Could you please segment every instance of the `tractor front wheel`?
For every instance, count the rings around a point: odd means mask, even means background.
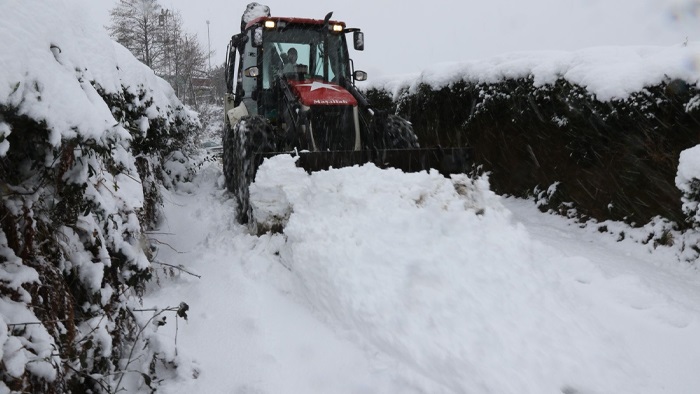
[[[234,136],[233,131],[228,122],[225,122],[225,126],[224,131],[222,138],[223,151],[222,158],[223,172],[225,180],[225,186],[230,192],[234,192],[233,179],[234,170],[232,166],[233,164],[232,156],[233,156],[232,152],[233,140]]]
[[[249,186],[254,181],[258,166],[262,163],[263,158],[261,153],[276,152],[275,136],[271,125],[268,120],[260,116],[248,116],[243,118],[231,129],[229,144],[229,160],[224,159],[226,178],[227,188],[235,195],[237,203],[237,213],[238,221],[243,224],[249,223],[252,218],[252,209],[249,199]]]

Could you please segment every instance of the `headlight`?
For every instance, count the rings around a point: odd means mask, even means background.
[[[342,32],[343,30],[343,26],[338,24],[334,24],[336,25],[332,25],[331,30],[334,32]]]
[[[275,21],[269,20],[268,20],[264,22],[264,27],[270,29],[274,29],[276,25]]]

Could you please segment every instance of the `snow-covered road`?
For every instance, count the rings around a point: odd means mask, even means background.
[[[283,235],[251,236],[236,222],[232,197],[221,189],[220,168],[214,164],[203,169],[195,181],[194,194],[169,193],[166,204],[167,220],[158,239],[173,248],[161,245],[158,259],[169,264],[181,264],[202,278],[181,274],[171,277],[160,271],[160,287],[151,289],[143,305],[169,306],[184,301],[190,305],[189,321],[176,327],[179,360],[195,365],[197,380],[189,367],[179,369],[180,379],[165,383],[165,393],[623,393],[696,393],[700,386],[700,273],[675,259],[672,248],[649,253],[648,247],[598,232],[595,227],[581,228],[560,217],[539,213],[531,202],[493,196],[484,181],[448,180],[434,174],[406,174],[363,166],[307,175],[282,158],[262,167],[254,195],[269,212],[292,212]],[[175,340],[175,324],[161,327],[162,334]]]

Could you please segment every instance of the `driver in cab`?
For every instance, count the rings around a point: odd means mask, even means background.
[[[294,73],[295,72],[296,64],[298,58],[298,54],[296,49],[294,48],[290,48],[287,52],[287,59],[285,64],[283,68],[283,73],[285,74],[290,73]]]

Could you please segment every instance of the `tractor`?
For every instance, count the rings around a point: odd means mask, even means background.
[[[356,86],[356,82],[367,80],[367,72],[356,70],[349,56],[346,35],[351,39],[354,50],[364,50],[364,34],[358,28],[347,28],[344,22],[331,20],[332,12],[323,19],[272,17],[268,13],[260,16],[242,19],[241,33],[232,36],[227,53],[225,111],[223,143],[223,164],[226,187],[234,194],[237,201],[237,218],[242,223],[248,223],[252,217],[252,208],[249,201],[249,186],[254,180],[257,169],[265,158],[284,153],[291,153],[298,156],[296,164],[309,172],[373,162],[381,168],[394,167],[410,173],[434,168],[444,174],[464,172],[471,158],[468,148],[421,148],[410,122],[396,115],[374,108]]]

